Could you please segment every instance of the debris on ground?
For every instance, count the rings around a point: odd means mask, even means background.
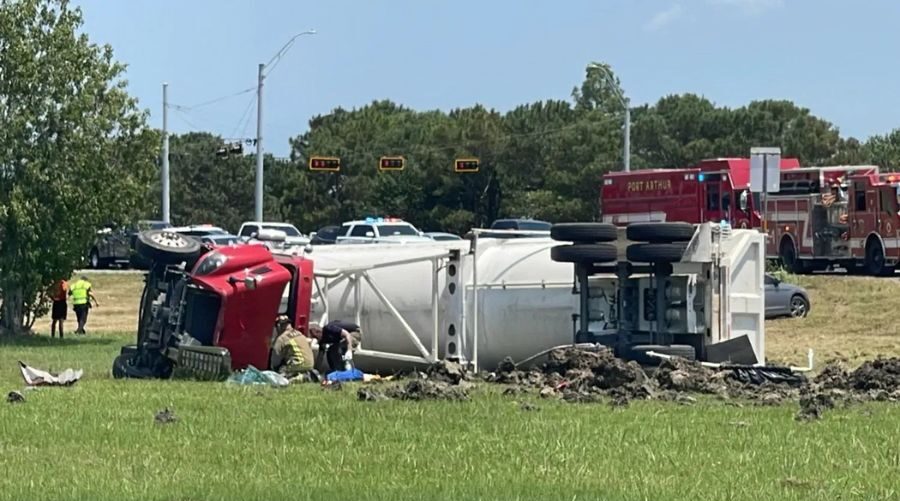
[[[20,370],[27,386],[69,386],[75,384],[83,375],[83,370],[74,370],[70,368],[65,370],[57,375],[52,374],[46,371],[29,366],[19,360]]]
[[[385,390],[384,394],[387,398],[399,400],[412,400],[416,401],[423,400],[468,400],[469,396],[466,388],[439,381],[435,381],[418,379],[414,379],[402,384],[393,386]]]
[[[174,412],[167,408],[163,409],[165,410],[160,411],[155,414],[154,419],[157,424],[167,424],[176,422],[178,419]]]
[[[7,402],[12,403],[24,403],[25,399],[24,395],[18,391],[10,391],[6,398]]]
[[[820,419],[826,410],[834,409],[835,402],[827,392],[822,392],[811,390],[801,394],[799,401],[800,408],[795,418],[797,421],[810,421]]]
[[[265,385],[273,387],[285,387],[290,385],[290,381],[282,375],[273,371],[261,371],[251,365],[244,369],[233,373],[226,379],[226,384],[243,386],[246,385]]]
[[[453,385],[457,385],[464,380],[468,380],[468,375],[460,363],[452,361],[442,360],[432,364],[426,369],[425,374],[430,380],[439,381]]]
[[[357,390],[357,396],[358,400],[363,401],[374,401],[385,400],[388,398],[382,393],[366,387],[362,387]]]

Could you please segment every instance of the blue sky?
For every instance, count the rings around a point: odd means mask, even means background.
[[[522,103],[551,98],[566,99],[583,78],[585,65],[593,60],[611,63],[633,104],[652,102],[669,93],[695,92],[721,105],[740,106],[754,99],[785,98],[836,124],[843,134],[863,138],[900,127],[900,91],[896,49],[900,48],[900,2],[885,0],[858,2],[830,0],[572,0],[568,1],[506,0],[321,0],[316,2],[300,0],[75,0],[84,9],[85,29],[94,41],[113,45],[117,59],[128,64],[130,90],[152,114],[152,125],[161,126],[161,82],[168,81],[170,102],[190,106],[255,86],[258,63],[267,62],[292,35],[311,28],[318,34],[301,37],[266,80],[263,123],[266,150],[282,157],[289,153],[288,138],[306,130],[309,118],[340,106],[350,109],[384,97],[416,109],[449,109],[479,103],[503,111]],[[171,131],[208,130],[227,137],[252,137],[255,133],[254,92],[203,107],[170,113]],[[240,120],[251,105],[249,120]]]

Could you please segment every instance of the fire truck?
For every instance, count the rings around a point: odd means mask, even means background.
[[[890,275],[900,260],[898,201],[900,193],[900,175],[892,173],[880,173],[877,166],[837,166],[804,168],[781,172],[780,191],[767,196],[764,228],[767,234],[767,257],[779,259],[790,272],[807,273],[838,265],[852,272],[862,272],[873,275]]]
[[[600,197],[602,221],[622,226],[635,222],[686,222],[694,224],[725,221],[738,228],[751,228],[761,226],[759,196],[749,192],[750,162],[749,158],[720,158],[702,161],[694,167],[671,169],[652,169],[627,172],[612,172],[603,176]],[[781,161],[781,171],[799,168],[799,160],[786,158]]]

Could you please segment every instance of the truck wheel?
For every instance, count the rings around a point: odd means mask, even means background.
[[[626,250],[626,256],[629,261],[643,263],[672,263],[681,261],[683,255],[687,247],[687,243],[645,243],[629,245]]]
[[[122,354],[116,357],[113,362],[112,371],[113,378],[118,379],[128,378],[137,379],[148,379],[154,377],[153,371],[147,367],[133,365],[133,355]]]
[[[627,226],[626,231],[627,240],[638,242],[657,243],[688,242],[693,238],[695,231],[693,224],[676,222],[678,223],[634,223]]]
[[[659,365],[662,359],[648,355],[647,352],[651,351],[666,355],[683,358],[689,360],[696,360],[696,351],[694,347],[689,345],[638,345],[631,347],[628,358],[636,361],[641,364],[648,365]]]
[[[893,274],[894,269],[886,264],[884,250],[881,244],[876,241],[871,241],[866,248],[866,269],[869,274],[875,276],[887,276]]]
[[[199,242],[178,233],[166,230],[148,230],[140,233],[136,240],[136,251],[142,257],[152,262],[167,264],[175,264],[186,261],[190,262],[200,255],[202,248]]]
[[[779,254],[782,264],[789,273],[796,274],[802,274],[806,273],[806,268],[805,264],[802,260],[798,259],[795,247],[792,241],[786,238],[785,237],[780,246]]]
[[[558,246],[551,248],[551,259],[556,262],[592,264],[597,263],[605,263],[617,261],[618,255],[618,250],[614,244],[602,243],[600,244],[575,244]]]
[[[99,255],[99,251],[95,248],[93,248],[90,253],[89,258],[89,264],[90,268],[95,269],[100,269],[104,267],[104,262]]]
[[[605,223],[559,223],[553,225],[550,231],[550,235],[553,240],[580,243],[612,242],[618,240],[618,234],[617,229],[614,225]]]

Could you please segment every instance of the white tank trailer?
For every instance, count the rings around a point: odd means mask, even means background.
[[[354,364],[365,371],[389,371],[442,359],[457,359],[475,370],[492,370],[505,356],[521,362],[557,346],[574,344],[577,332],[584,341],[575,265],[551,261],[551,248],[561,244],[545,235],[531,238],[486,238],[428,243],[376,244],[353,246],[317,246],[307,251],[314,264],[316,277],[311,318],[321,323],[337,319],[358,322],[364,334],[360,349],[354,355]],[[666,330],[701,347],[698,356],[707,354],[705,347],[732,340],[748,339],[757,363],[765,363],[764,322],[764,235],[754,230],[720,231],[714,224],[699,225],[680,262],[675,263],[665,291],[671,304],[679,306],[666,313]],[[626,298],[619,299],[621,277],[611,273],[590,276],[589,328],[600,338],[625,326],[616,325]],[[656,287],[650,276],[634,275],[625,279],[639,298]],[[628,328],[643,332],[659,330],[642,318]],[[626,239],[619,235],[620,261],[625,261]]]

